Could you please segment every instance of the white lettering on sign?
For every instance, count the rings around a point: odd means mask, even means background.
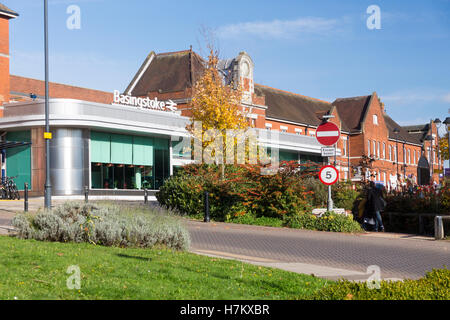
[[[177,104],[171,100],[165,101],[158,101],[158,98],[150,99],[149,97],[143,98],[120,94],[119,90],[114,90],[114,103],[119,104],[137,107],[144,109],[149,109],[162,111],[175,112],[177,111]]]
[[[339,136],[339,132],[337,131],[319,131],[321,132],[317,132],[317,137],[334,137]]]

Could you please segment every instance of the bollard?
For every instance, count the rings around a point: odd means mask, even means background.
[[[210,215],[209,198],[209,193],[206,191],[205,190],[204,197],[204,209],[205,213],[204,222],[209,223],[210,221]]]
[[[24,212],[28,212],[29,208],[28,203],[28,183],[25,183],[24,194]]]
[[[144,204],[148,204],[148,191],[145,187],[144,192]]]
[[[444,239],[444,229],[442,216],[436,216],[435,219],[435,238],[436,240],[440,240]]]
[[[89,201],[89,188],[90,187],[86,186],[84,188],[85,199],[85,203],[88,203]]]

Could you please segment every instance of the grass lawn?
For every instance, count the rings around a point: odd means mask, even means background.
[[[94,246],[90,244],[56,243],[21,240],[0,235],[0,299],[51,299],[100,299],[167,300],[190,299],[196,300],[219,299],[227,300],[232,299],[307,299],[315,292],[326,285],[327,281],[307,275],[301,275],[284,271],[245,264],[239,262],[207,257],[184,252],[178,252],[161,249],[137,249]],[[81,290],[69,290],[65,284],[71,274],[66,273],[68,266],[77,265],[81,271]]]

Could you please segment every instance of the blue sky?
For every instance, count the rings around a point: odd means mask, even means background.
[[[402,125],[424,123],[437,117],[442,118],[449,116],[450,98],[450,0],[402,1],[398,0],[378,1],[373,0],[307,1],[266,1],[160,0],[49,0],[50,28],[50,73],[51,81],[108,91],[124,90],[150,51],[160,52],[186,50],[191,44],[198,53],[205,53],[205,43],[200,30],[206,28],[213,31],[222,58],[236,57],[240,51],[247,51],[255,62],[255,82],[329,101],[341,97],[368,95],[376,91],[385,103],[389,115]],[[43,79],[43,0],[0,0],[7,6],[21,15],[11,23],[11,74]],[[66,26],[68,5],[77,4],[81,10],[81,30],[69,30]],[[381,30],[368,30],[366,23],[370,15],[366,12],[369,5],[378,5],[381,10]]]

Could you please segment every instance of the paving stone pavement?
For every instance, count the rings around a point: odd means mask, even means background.
[[[267,265],[271,264],[281,266],[285,269],[294,268],[296,263],[312,267],[317,266],[318,272],[321,266],[344,271],[353,271],[353,275],[343,272],[330,278],[337,278],[342,277],[355,280],[363,280],[368,278],[367,267],[374,265],[379,266],[382,279],[419,279],[434,268],[450,267],[450,241],[435,241],[431,238],[386,234],[366,234],[356,235],[299,230],[249,226],[218,223],[207,224],[190,220],[185,223],[190,232],[193,252],[230,258],[236,255],[235,259]]]

